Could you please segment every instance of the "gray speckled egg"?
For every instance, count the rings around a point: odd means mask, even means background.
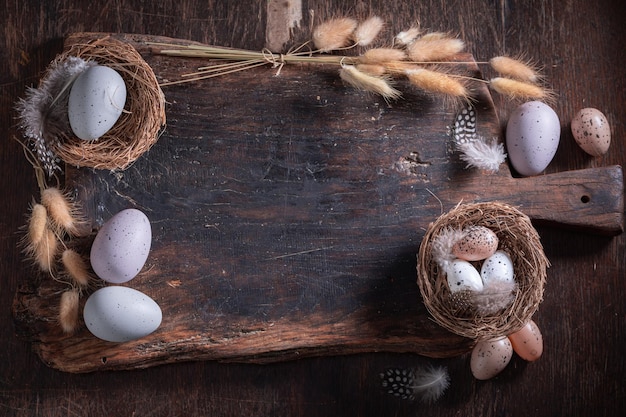
[[[520,174],[524,176],[536,175],[544,171],[554,157],[560,141],[560,121],[554,110],[543,102],[531,101],[518,106],[510,115],[506,129],[506,146],[510,161],[514,169]]]
[[[68,116],[71,129],[78,138],[89,141],[97,139],[110,130],[115,124],[121,115],[126,101],[127,90],[123,79],[117,71],[105,66],[96,65],[90,67],[78,76],[71,87],[68,102]]]
[[[604,114],[595,108],[583,108],[575,115],[571,122],[571,129],[574,139],[581,149],[590,155],[595,156],[600,156],[607,152],[611,142],[611,133],[610,126]]]
[[[90,259],[93,270],[103,280],[113,283],[124,283],[134,278],[143,267],[147,259],[151,246],[152,231],[149,220],[144,213],[136,209],[127,209],[121,211],[108,220],[97,233],[91,248]]]
[[[153,332],[160,326],[162,319],[162,312],[158,304],[151,298],[138,290],[121,286],[111,286],[102,288],[93,293],[87,300],[83,312],[83,316],[86,326],[93,335],[103,340],[113,342],[125,342],[141,338]]]

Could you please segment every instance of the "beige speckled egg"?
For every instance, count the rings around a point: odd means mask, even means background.
[[[482,226],[472,226],[464,230],[464,236],[453,245],[452,250],[453,255],[460,259],[468,261],[477,261],[485,259],[489,257],[495,253],[498,247],[499,241],[497,235],[489,228]]]
[[[543,340],[542,335],[538,327],[534,321],[530,320],[523,328],[516,332],[509,335],[508,337],[515,353],[525,360],[530,361],[535,361],[542,355],[543,349]]]
[[[506,337],[502,337],[494,339],[478,342],[473,349],[471,354],[470,365],[471,371],[475,378],[481,380],[486,380],[494,377],[502,371],[507,366],[511,359],[513,352],[512,346],[510,340]]]
[[[607,152],[611,141],[611,133],[609,124],[604,114],[595,108],[583,108],[575,115],[571,122],[571,129],[574,139],[581,149],[590,155],[595,156],[600,156]]]

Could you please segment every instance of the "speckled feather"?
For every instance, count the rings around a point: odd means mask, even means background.
[[[494,139],[488,140],[477,134],[477,120],[475,108],[470,104],[459,113],[456,118],[453,130],[453,136],[456,148],[461,154],[461,160],[466,161],[468,169],[473,167],[493,172],[498,171],[500,165],[505,161],[506,157],[503,144]]]
[[[385,388],[387,393],[405,400],[419,400],[426,403],[436,402],[444,393],[450,383],[447,368],[441,367],[426,366],[424,367],[408,369],[398,368],[391,368],[380,374],[383,388]]]
[[[61,171],[60,160],[51,148],[51,142],[56,140],[59,132],[68,130],[67,106],[57,105],[62,97],[67,96],[72,80],[90,66],[94,64],[77,57],[71,57],[60,62],[53,62],[48,72],[38,88],[27,88],[25,98],[19,100],[16,106],[20,122],[20,126],[29,148],[33,150],[42,167],[48,176],[52,176],[57,171]]]

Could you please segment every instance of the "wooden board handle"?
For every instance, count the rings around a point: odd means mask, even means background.
[[[501,190],[503,200],[518,207],[536,223],[607,235],[616,235],[622,233],[624,229],[623,173],[621,166],[609,166],[611,167],[593,168],[522,178],[512,178],[508,187],[502,187],[501,183],[489,189]],[[494,199],[494,193],[490,192],[490,200]],[[503,181],[500,176],[492,181]]]

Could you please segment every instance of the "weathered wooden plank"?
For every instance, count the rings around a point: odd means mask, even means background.
[[[496,175],[466,169],[452,146],[450,131],[457,109],[401,85],[404,99],[392,103],[343,87],[333,67],[285,66],[277,78],[271,68],[261,68],[198,83],[166,87],[168,126],[158,143],[126,171],[115,173],[67,167],[66,185],[76,193],[95,229],[122,208],[136,207],[146,212],[153,226],[153,248],[142,274],[127,284],[152,296],[163,307],[164,322],[157,332],[139,341],[120,344],[101,342],[84,329],[74,336],[64,336],[54,322],[59,285],[50,279],[24,286],[16,298],[15,309],[21,334],[32,341],[41,358],[53,367],[72,372],[135,368],[186,360],[210,360],[263,362],[291,359],[308,355],[341,354],[376,351],[413,352],[432,357],[451,357],[467,351],[472,342],[446,332],[431,321],[421,301],[415,279],[415,255],[425,228],[441,213],[462,201],[502,200],[518,206],[536,220],[605,233],[619,233],[622,229],[622,175],[619,166],[520,179],[512,177],[505,165]],[[143,42],[162,38],[121,34],[115,36],[135,44],[161,79],[172,79],[202,62],[154,56]],[[488,90],[481,85],[476,94],[479,133],[486,137],[498,136],[501,130]],[[74,244],[87,254],[90,239]],[[467,65],[468,74],[479,75],[476,65]]]

